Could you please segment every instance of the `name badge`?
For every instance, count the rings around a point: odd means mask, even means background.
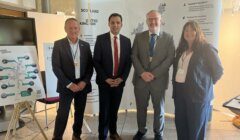
[[[74,60],[74,65],[75,67],[79,66],[79,63],[75,61]]]
[[[179,68],[177,72],[178,74],[183,75],[185,72],[185,70],[181,68]]]
[[[152,57],[149,57],[149,62],[152,62]]]

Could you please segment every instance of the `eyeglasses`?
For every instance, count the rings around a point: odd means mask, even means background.
[[[157,21],[161,19],[157,17],[158,18],[147,18],[148,21]]]

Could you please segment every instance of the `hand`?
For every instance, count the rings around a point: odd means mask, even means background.
[[[86,86],[86,82],[82,81],[77,84],[80,89],[81,92]]]
[[[154,75],[152,73],[148,72],[144,72],[141,74],[141,78],[146,82],[149,82],[153,80],[154,80]]]
[[[69,88],[72,92],[76,92],[80,91],[80,89],[78,85],[74,83],[72,83]]]
[[[113,87],[118,87],[123,81],[123,79],[121,78],[116,78],[115,80],[114,78],[114,83],[110,86]]]
[[[114,84],[114,79],[109,78],[105,80],[106,83],[110,85],[110,86]]]

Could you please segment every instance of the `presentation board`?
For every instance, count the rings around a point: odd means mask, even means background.
[[[45,98],[45,92],[40,78],[38,62],[36,48],[35,46],[0,46],[0,102],[0,106],[14,104],[25,101],[35,101],[36,99]]]

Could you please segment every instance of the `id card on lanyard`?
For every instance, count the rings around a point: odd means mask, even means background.
[[[78,59],[76,57],[78,52],[79,46],[78,42],[76,45],[75,44],[73,48],[71,47],[72,56],[73,58],[75,68],[76,67],[80,65]],[[73,51],[74,47],[76,47],[75,52],[74,49]]]

